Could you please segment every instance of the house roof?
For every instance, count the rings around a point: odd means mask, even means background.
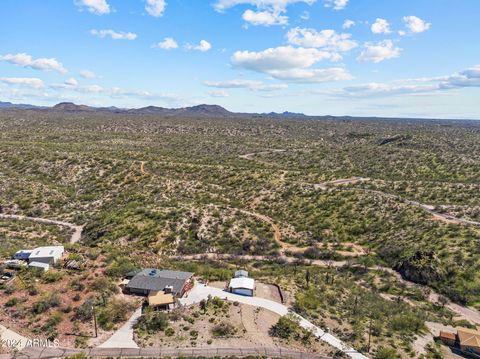
[[[158,292],[151,292],[148,297],[148,302],[150,306],[158,306],[171,304],[175,303],[174,296],[170,293],[165,293],[160,291]]]
[[[29,257],[30,261],[31,260],[35,258],[52,257],[52,258],[61,256],[64,252],[64,247],[62,246],[47,246],[45,247],[39,247],[33,250]]]
[[[127,285],[126,288],[131,289],[151,291],[157,292],[162,291],[168,286],[172,286],[172,292],[177,296],[182,290],[186,281],[190,279],[193,275],[193,273],[153,269],[145,269],[133,277]]]
[[[480,348],[480,331],[477,329],[462,328],[458,328],[457,333],[459,340],[461,346],[466,346]]]
[[[255,286],[255,282],[253,278],[240,277],[238,278],[234,278],[230,280],[229,288],[234,289],[248,289],[253,290]]]

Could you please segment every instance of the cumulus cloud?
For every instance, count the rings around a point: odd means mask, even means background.
[[[248,23],[255,25],[271,26],[274,25],[286,25],[288,22],[288,16],[285,15],[288,6],[295,3],[305,3],[310,5],[316,2],[316,0],[218,0],[214,5],[215,10],[222,12],[232,7],[239,5],[249,5],[254,6],[256,10],[249,9],[244,12],[242,18]]]
[[[384,19],[380,18],[377,18],[375,22],[371,25],[371,31],[376,34],[387,34],[391,33],[390,25],[388,21]]]
[[[219,81],[218,82],[212,81],[208,81],[204,82],[205,86],[226,89],[240,89],[238,88],[248,89],[252,91],[262,91],[266,92],[282,90],[288,88],[288,85],[284,84],[266,84],[262,81],[239,79],[233,79],[235,80]]]
[[[146,0],[145,10],[146,10],[148,14],[154,17],[159,17],[163,16],[165,9],[167,4],[165,0]]]
[[[185,44],[185,49],[188,50],[194,50],[202,52],[206,52],[210,50],[212,47],[212,46],[209,42],[205,40],[201,40],[199,44],[197,45],[193,45],[189,43]]]
[[[92,79],[97,77],[95,73],[96,72],[94,72],[90,70],[85,69],[80,71],[80,76],[87,79]]]
[[[234,66],[262,73],[268,74],[274,78],[286,81],[307,83],[345,80],[352,79],[351,75],[344,69],[339,67],[323,69],[314,69],[310,67],[323,60],[330,60],[335,61],[340,59],[339,55],[328,51],[324,51],[314,48],[310,48],[283,46],[284,47],[270,48],[260,52],[238,51],[232,56],[231,61]]]
[[[166,50],[176,49],[179,47],[177,42],[172,38],[168,37],[167,36],[164,40],[153,46],[155,47]]]
[[[261,25],[265,26],[280,25],[284,25],[288,24],[288,17],[283,15],[279,12],[261,11],[254,11],[249,9],[244,12],[242,17],[244,21],[256,26]]]
[[[287,34],[288,43],[295,45],[306,47],[322,48],[331,51],[346,52],[358,46],[357,42],[353,41],[350,34],[339,34],[334,30],[325,30],[317,31],[313,29],[301,28],[297,27],[290,30]]]
[[[405,16],[407,17],[403,17],[403,21],[408,30],[412,33],[421,33],[426,31],[430,29],[431,25],[431,23],[429,23],[415,16]]]
[[[82,8],[86,8],[89,12],[99,15],[107,14],[111,12],[110,6],[109,5],[106,0],[76,0],[77,7],[78,6]]]
[[[97,30],[93,29],[89,32],[93,35],[102,38],[104,38],[109,37],[114,40],[129,40],[131,41],[136,39],[137,38],[137,34],[130,32],[119,32],[109,29]]]
[[[8,77],[0,77],[0,82],[10,85],[16,85],[30,87],[30,88],[39,89],[44,87],[44,84],[42,80],[38,78],[28,78]]]
[[[316,0],[217,0],[213,7],[218,11],[223,11],[229,8],[239,5],[249,5],[254,6],[260,9],[268,9],[285,10],[287,6],[292,4],[299,3],[305,3],[310,5],[316,2]]]
[[[385,40],[380,42],[374,43],[365,43],[365,49],[358,58],[359,61],[363,61],[370,62],[379,63],[385,60],[399,57],[402,49],[394,45],[393,41],[389,40]]]
[[[345,9],[348,4],[349,0],[326,0],[324,1],[325,7],[333,8],[335,10],[341,10]]]
[[[67,71],[62,64],[54,58],[42,58],[34,59],[29,55],[25,53],[19,53],[17,54],[9,54],[0,56],[0,61],[3,61],[23,67],[46,71],[55,71],[63,74],[67,73]]]
[[[370,83],[345,87],[339,90],[333,90],[329,92],[330,95],[340,97],[366,98],[375,97],[383,97],[397,95],[413,95],[435,93],[456,89],[477,87],[480,88],[480,64],[451,75],[438,77],[410,79],[399,80],[389,83]]]
[[[346,19],[343,24],[342,27],[344,29],[349,29],[356,25],[356,22],[352,20]]]
[[[65,85],[74,87],[78,86],[78,81],[74,78],[69,78],[71,79],[67,79],[64,83]]]

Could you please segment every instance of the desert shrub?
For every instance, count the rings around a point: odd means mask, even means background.
[[[19,299],[15,297],[13,297],[9,299],[5,304],[6,307],[12,307],[16,306],[19,302]]]
[[[57,293],[51,293],[46,296],[42,299],[34,304],[32,308],[32,313],[35,314],[40,314],[45,312],[51,308],[57,307],[61,305],[61,300]]]
[[[398,354],[396,352],[393,348],[382,347],[378,349],[376,355],[375,353],[374,359],[395,359],[399,358]]]
[[[167,314],[163,312],[148,312],[141,316],[137,322],[134,327],[135,329],[140,330],[152,334],[156,333],[160,331],[164,331],[168,328],[169,324],[169,319]]]
[[[212,334],[213,336],[218,338],[225,337],[229,337],[233,336],[236,332],[235,328],[232,324],[224,322],[217,325],[215,325],[212,329]]]
[[[99,309],[97,318],[99,326],[103,329],[107,330],[111,330],[114,326],[114,325],[125,321],[131,306],[128,302],[121,300],[111,300],[107,305]]]
[[[299,323],[297,318],[292,315],[287,315],[281,317],[275,325],[271,328],[270,333],[273,336],[284,339],[290,339],[290,337],[300,329]]]

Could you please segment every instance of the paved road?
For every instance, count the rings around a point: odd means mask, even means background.
[[[72,244],[76,243],[80,241],[82,232],[83,230],[83,226],[79,226],[71,223],[56,220],[41,218],[24,216],[20,215],[16,215],[0,214],[0,219],[5,219],[20,220],[37,222],[41,223],[57,225],[66,227],[75,230],[70,239],[70,243]]]
[[[220,289],[207,286],[200,283],[197,283],[192,290],[189,292],[188,297],[180,299],[180,304],[188,306],[198,303],[203,299],[207,299],[209,295],[215,297],[224,298],[230,301],[236,301],[245,304],[264,308],[280,315],[283,316],[290,312],[286,306],[276,302],[262,298],[254,297],[246,297],[226,292]],[[321,340],[342,351],[350,357],[354,359],[366,359],[367,357],[347,346],[337,338],[330,334],[325,332],[304,318],[295,314],[298,317],[300,326],[306,329],[311,330],[314,335]]]
[[[28,339],[17,333],[11,330],[0,324],[0,338],[4,346],[8,346],[10,350],[11,349],[15,349],[20,350],[24,348],[26,346]]]
[[[140,307],[133,314],[127,322],[113,334],[110,338],[100,345],[99,344],[98,348],[139,348],[137,344],[133,339],[134,333],[133,326],[141,315],[143,313]]]

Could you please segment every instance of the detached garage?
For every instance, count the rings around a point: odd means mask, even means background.
[[[243,277],[237,277],[239,278],[234,278],[230,280],[229,287],[229,292],[240,295],[254,297],[255,281],[253,278]]]

